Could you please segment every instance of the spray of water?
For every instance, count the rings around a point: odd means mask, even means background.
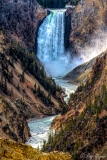
[[[107,47],[107,34],[103,33],[103,32],[98,34],[97,37],[92,37],[90,41],[90,45],[86,47],[82,48],[78,46],[78,50],[79,56],[73,56],[73,54],[71,58],[71,53],[65,51],[64,44],[64,35],[65,27],[64,23],[65,17],[65,10],[59,10],[54,11],[51,11],[51,14],[47,16],[42,24],[39,29],[38,36],[38,44],[37,49],[38,47],[37,54],[37,55],[40,60],[43,64],[48,75],[50,75],[54,77],[59,77],[63,76],[77,66],[93,58],[103,52],[104,52]]]
[[[65,17],[65,10],[59,10],[61,11],[55,10],[57,11],[51,11],[51,14],[47,16],[43,23],[42,24],[39,29],[38,36],[38,48],[37,55],[39,59],[40,59],[44,66],[47,73],[52,76],[59,76],[63,75],[66,71],[68,67],[69,56],[65,54],[64,43],[64,35],[65,27],[64,23]]]
[[[80,56],[83,61],[84,62],[88,61],[102,53],[107,49],[107,33],[102,31],[101,33],[100,33],[96,36],[91,37],[90,40],[90,45],[87,46],[83,48],[78,47],[78,52]]]

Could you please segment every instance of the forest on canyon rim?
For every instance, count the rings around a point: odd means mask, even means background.
[[[77,3],[81,0],[38,0],[38,3],[44,7],[47,8],[64,8],[66,4],[73,5],[77,5]]]
[[[35,37],[37,34],[38,28],[49,13],[32,0],[33,7],[24,3],[10,3],[6,0],[0,2],[0,125],[0,158],[18,160],[19,156],[21,160],[25,159],[58,160],[79,160],[83,159],[90,160],[91,157],[96,160],[101,156],[105,160],[107,159],[107,49],[107,0],[83,0],[76,4],[75,8],[68,8],[66,12],[66,34],[68,39],[67,42],[67,49],[69,49],[70,53],[77,56],[85,54],[88,60],[88,55],[96,55],[97,57],[76,68],[64,77],[66,79],[74,83],[78,82],[79,85],[75,92],[71,94],[67,104],[63,100],[63,95],[64,93],[61,87],[57,86],[55,82],[52,78],[47,76],[43,67],[33,51],[35,50]],[[49,135],[48,142],[44,141],[44,144],[42,148],[42,152],[24,144],[20,143],[21,142],[25,143],[29,138],[31,136],[27,121],[30,119],[59,114],[62,113],[56,117],[52,123],[52,127],[56,130],[54,134],[52,133]],[[38,0],[39,3],[45,8],[50,6],[49,1]],[[74,5],[73,1],[64,1],[63,6],[66,3]],[[59,0],[58,8],[62,7],[62,1]],[[56,8],[56,0],[54,5],[51,0],[51,4]],[[42,153],[44,152],[51,152],[49,153]],[[61,152],[68,152],[66,154]],[[70,29],[68,26],[69,23]]]

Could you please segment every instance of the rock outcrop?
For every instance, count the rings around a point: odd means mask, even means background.
[[[107,1],[105,0],[81,0],[77,5],[74,10],[75,11],[71,12],[71,29],[69,39],[69,43],[68,48],[70,49],[71,53],[86,55],[91,54],[94,52],[102,53],[106,48],[107,36],[106,31],[107,33]],[[70,9],[67,10],[70,11]],[[97,56],[97,53],[96,54]]]
[[[30,135],[30,131],[27,123],[27,119],[25,115],[23,115],[25,114],[21,112],[23,111],[19,109],[21,108],[17,108],[14,104],[14,103],[9,102],[11,101],[6,101],[4,98],[0,97],[0,137],[13,139],[13,140],[21,142],[25,142],[29,139]]]
[[[103,56],[105,52],[103,53],[87,62],[81,65],[80,65],[75,68],[70,72],[63,77],[64,80],[68,80],[69,83],[84,83],[87,79],[92,70],[92,66],[93,66],[95,62],[98,57],[102,57]]]
[[[9,159],[10,160],[70,160],[72,159],[70,155],[67,153],[59,152],[43,153],[38,150],[31,147],[30,146],[19,143],[16,143],[12,141],[8,140],[0,139],[0,158],[3,160]]]
[[[52,78],[47,78],[47,77],[42,67],[39,67],[35,58],[35,54],[29,51],[13,41],[6,35],[5,36],[1,30],[0,33],[0,94],[2,98],[8,102],[4,104],[4,100],[0,105],[0,117],[1,121],[0,128],[0,137],[14,139],[12,140],[24,142],[28,139],[30,135],[29,133],[29,129],[27,125],[27,120],[31,118],[38,118],[48,116],[55,115],[61,112],[61,106],[59,106],[59,104],[58,100],[61,100],[62,97],[60,88],[57,86]],[[25,71],[24,72],[24,67],[27,67]],[[48,87],[47,89],[45,88]]]
[[[56,135],[53,136],[55,137],[50,137],[48,144],[44,147],[44,151],[47,150],[49,151],[54,150],[69,151],[72,156],[74,160],[78,160],[85,159],[89,160],[91,156],[92,156],[94,160],[99,159],[101,154],[106,160],[107,158],[107,126],[107,95],[107,50],[102,57],[98,57],[92,67],[92,70],[88,76],[88,78],[85,83],[82,83],[77,89],[75,93],[70,95],[70,98],[68,103],[71,107],[65,114],[61,115],[60,115],[54,119],[53,126],[58,132],[56,130]],[[54,140],[54,143],[49,143]]]
[[[14,1],[10,0],[2,0],[4,1],[0,1],[0,27],[14,40],[18,42],[22,45],[29,48],[29,49],[34,50],[35,50],[35,41],[37,33],[38,27],[43,19],[48,15],[47,10],[45,10],[38,4],[36,0],[25,0],[27,1],[21,0]]]
[[[68,49],[69,45],[69,38],[71,31],[71,18],[75,8],[68,8],[65,13],[66,13],[65,16],[65,33],[64,38],[65,44],[65,48]]]

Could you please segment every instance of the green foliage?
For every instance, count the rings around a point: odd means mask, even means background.
[[[24,83],[25,77],[24,69],[22,73],[20,76],[20,81]]]
[[[73,5],[77,5],[77,3],[81,0],[70,0],[70,4]]]
[[[8,83],[12,82],[13,76],[13,74],[12,69],[10,72],[8,67],[10,63],[10,62],[6,57],[6,55],[2,53],[0,53],[0,59],[1,71],[2,75],[1,73],[0,86],[0,87],[6,94],[7,92],[7,82],[10,82]]]
[[[69,109],[69,106],[65,103],[60,103],[60,108],[62,108],[62,112],[61,113],[62,115],[66,113]]]
[[[51,151],[53,150],[66,151],[71,153],[74,159],[75,159],[75,155],[79,153],[77,152],[85,145],[85,141],[88,141],[89,145],[90,148],[93,141],[93,137],[95,137],[95,133],[97,124],[99,121],[99,115],[102,111],[106,110],[107,112],[107,90],[105,85],[102,86],[102,91],[100,95],[95,97],[94,103],[91,102],[89,98],[89,100],[86,105],[86,107],[83,112],[79,115],[75,117],[71,117],[71,120],[70,120],[66,123],[64,128],[60,127],[60,131],[58,131],[53,134],[49,135],[48,141],[47,143],[45,142],[42,149],[44,151]],[[74,97],[73,93],[72,96]]]
[[[10,94],[7,87],[7,83],[12,83],[13,79],[13,73],[12,69],[10,70],[9,66],[15,68],[15,65],[13,65],[18,63],[16,62],[20,62],[20,63],[22,67],[22,74],[19,75],[20,81],[24,83],[25,79],[25,73],[29,74],[29,73],[33,75],[44,88],[48,93],[49,93],[47,97],[44,93],[45,92],[40,91],[40,92],[39,94],[38,92],[39,98],[42,94],[41,101],[45,102],[46,105],[49,106],[49,102],[52,107],[53,105],[53,104],[51,100],[51,95],[57,99],[59,101],[61,101],[61,99],[57,97],[57,92],[61,93],[62,91],[62,89],[58,86],[57,86],[55,82],[52,78],[53,77],[47,77],[45,72],[43,66],[39,64],[39,66],[37,60],[35,57],[35,53],[33,52],[31,52],[21,46],[17,43],[14,42],[9,39],[7,35],[5,37],[6,40],[3,41],[9,41],[8,45],[8,48],[4,48],[3,53],[0,52],[0,62],[1,72],[0,85],[0,89],[7,94]],[[35,84],[33,91],[36,97],[37,94],[36,91],[37,89]],[[20,92],[20,87],[21,86],[17,85],[17,88]]]
[[[11,42],[11,44],[7,51],[9,56],[13,59],[13,61],[17,63],[18,59],[19,61],[20,59],[23,70],[23,72],[21,76],[20,77],[21,82],[24,82],[24,73],[29,71],[33,76],[34,74],[34,76],[44,88],[56,98],[57,98],[56,94],[57,90],[59,93],[61,90],[61,88],[57,86],[55,82],[52,78],[53,77],[47,77],[45,72],[43,66],[38,66],[37,62],[36,61],[34,52],[32,52],[32,53],[22,47],[17,43]],[[4,68],[9,68],[6,66],[4,66]],[[44,93],[40,93],[43,95],[44,95]],[[61,100],[59,99],[58,99],[59,101]],[[3,65],[5,64],[4,62]]]
[[[81,0],[37,0],[39,4],[46,8],[64,8],[67,3],[71,4],[72,5],[77,5],[77,3]]]
[[[44,92],[41,90],[40,91],[40,86],[38,86],[37,91],[36,90],[37,95],[46,106],[52,106],[50,107],[54,106],[53,102],[51,100],[51,96],[48,95],[47,97]]]

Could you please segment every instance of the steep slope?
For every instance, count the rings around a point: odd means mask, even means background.
[[[103,156],[107,156],[106,152],[107,148],[107,143],[106,145],[107,137],[107,97],[107,64],[107,50],[104,55],[102,57],[98,57],[92,68],[91,74],[90,74],[88,79],[85,83],[78,87],[75,93],[70,95],[69,105],[71,108],[68,112],[63,115],[58,116],[53,122],[53,126],[57,131],[54,136],[50,135],[49,140],[47,144],[44,144],[43,150],[47,150],[49,151],[53,150],[68,151],[72,154],[74,160],[78,160],[82,158],[86,159],[90,159],[90,156],[93,156],[93,159],[99,158],[97,157],[101,155]],[[104,153],[103,155],[101,154]]]
[[[105,0],[81,0],[75,8],[73,13],[71,9],[71,26],[69,39],[69,43],[68,48],[70,49],[71,53],[76,53],[78,54],[90,56],[89,54],[97,54],[95,55],[102,53],[106,48],[107,40],[106,36],[107,38],[107,1]],[[70,12],[70,9],[67,10]],[[69,21],[68,24],[69,26]]]
[[[25,0],[27,1],[21,0],[13,1],[13,2],[10,0],[2,0],[4,1],[0,1],[0,26],[7,34],[11,36],[12,39],[18,42],[25,47],[30,48],[28,49],[34,50],[36,46],[35,43],[35,38],[37,34],[38,27],[42,21],[46,16],[48,14],[46,9],[45,11],[40,5],[39,6],[36,0]]]
[[[13,104],[15,103],[12,103],[2,98],[4,97],[0,97],[0,138],[6,138],[15,139],[13,140],[21,142],[25,142],[29,139],[30,135],[29,126],[28,128],[27,120],[26,116],[22,113],[21,109],[19,109]]]
[[[105,52],[99,55],[87,62],[83,64],[78,66],[75,68],[70,72],[63,77],[64,80],[68,80],[70,84],[71,83],[81,83],[87,80],[88,75],[89,75],[92,70],[93,65],[98,57],[102,57]]]
[[[0,127],[3,132],[2,128],[6,126],[7,124],[12,133],[16,131],[16,135],[20,134],[22,137],[16,137],[10,133],[11,132],[7,129],[3,137],[9,137],[12,139],[25,142],[27,138],[23,138],[24,132],[24,127],[26,127],[25,130],[28,130],[27,121],[30,118],[37,118],[57,114],[62,111],[62,109],[59,105],[59,102],[63,104],[62,92],[61,88],[56,85],[54,81],[51,77],[47,77],[42,66],[38,66],[38,63],[35,57],[34,53],[31,53],[27,50],[22,47],[17,43],[13,42],[6,34],[5,36],[1,30],[0,33],[0,94],[3,98],[5,100],[9,103],[10,108],[9,112],[11,113],[8,116],[8,104],[7,106],[3,103],[4,104],[1,103],[2,108],[1,113],[1,118],[3,122],[4,120],[4,115],[6,120],[7,118],[6,124],[2,123]],[[22,124],[23,124],[21,133],[16,129],[21,126],[17,123],[19,118]],[[14,112],[17,118],[16,121],[14,118],[12,123],[12,120]],[[30,137],[27,135],[30,135],[28,131],[28,133],[26,133],[25,137]],[[13,123],[17,124],[14,127]],[[20,115],[22,115],[22,119],[21,120]]]

